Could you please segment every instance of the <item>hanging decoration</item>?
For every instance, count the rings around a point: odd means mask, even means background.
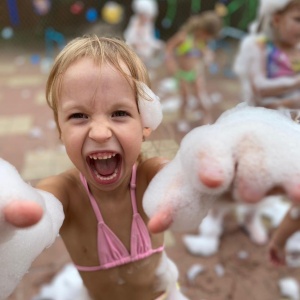
[[[164,28],[168,28],[172,26],[174,19],[176,15],[177,7],[177,0],[169,0],[167,1],[168,5],[166,15],[164,19],[162,21],[162,25]]]
[[[17,0],[7,0],[7,4],[9,13],[10,21],[13,26],[18,26],[20,23],[19,15],[18,11]]]
[[[62,33],[59,32],[50,27],[45,30],[45,34],[46,52],[46,57],[49,58],[54,58],[55,54],[55,48],[57,45],[58,49],[58,50],[62,50],[66,43],[65,38]]]
[[[191,7],[191,9],[192,13],[196,13],[200,12],[201,8],[201,0],[192,0]]]
[[[258,0],[245,1],[243,0],[232,0],[227,6],[227,14],[224,18],[225,27],[226,26],[231,26],[233,13],[234,14],[239,12],[239,21],[236,27],[243,30],[247,31],[249,23],[250,23],[254,20],[256,16],[256,12],[258,5]],[[228,2],[223,0],[218,2],[222,3],[226,4]]]

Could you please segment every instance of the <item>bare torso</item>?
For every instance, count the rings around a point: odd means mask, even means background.
[[[123,300],[152,300],[158,297],[163,291],[157,291],[158,280],[154,274],[160,261],[161,253],[156,253],[145,259],[140,260],[117,267],[104,270],[87,272],[82,270],[80,274],[87,289],[92,299],[99,300],[108,300],[106,299]],[[99,262],[97,246],[97,220],[91,205],[87,194],[80,180],[78,171],[74,169],[58,176],[64,176],[58,180],[63,181],[68,191],[68,205],[65,209],[65,219],[62,227],[60,233],[71,257],[76,265],[87,266],[99,266]],[[110,228],[130,252],[130,243],[132,215],[132,206],[130,198],[130,193],[128,188],[128,192],[120,199],[96,199],[98,205],[106,225]],[[142,207],[142,196],[148,184],[146,179],[142,176],[137,176],[136,190],[137,208],[145,223],[147,224],[148,218],[144,213]],[[157,248],[163,245],[163,234],[151,235],[152,248]],[[48,191],[47,186],[40,186]],[[55,195],[59,198],[62,195]]]

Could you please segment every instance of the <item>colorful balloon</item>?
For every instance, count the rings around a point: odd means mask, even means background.
[[[51,1],[49,0],[33,0],[32,2],[35,12],[39,15],[45,15],[50,11],[51,7]]]
[[[81,1],[77,1],[71,5],[70,9],[71,13],[75,15],[79,15],[83,10],[84,7],[84,3]]]
[[[122,21],[123,15],[123,7],[119,4],[113,1],[108,1],[104,6],[102,10],[102,16],[103,20],[110,24],[117,24]]]
[[[9,39],[13,37],[14,32],[12,28],[10,27],[5,27],[4,29],[3,27],[1,34],[4,40],[5,39]]]
[[[223,3],[217,3],[215,6],[215,10],[217,14],[221,17],[223,17],[227,15],[228,14],[228,10],[225,4]]]
[[[91,23],[93,23],[97,21],[98,19],[98,13],[96,9],[94,8],[89,8],[86,13],[86,19]]]

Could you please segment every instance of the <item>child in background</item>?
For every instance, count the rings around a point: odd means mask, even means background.
[[[252,24],[250,34],[242,42],[234,66],[234,70],[241,80],[243,89],[243,100],[252,105],[256,105],[274,109],[282,108],[291,109],[300,109],[300,11],[300,0],[261,0],[257,21]]]
[[[158,11],[157,2],[156,0],[134,0],[132,4],[132,8],[135,14],[131,17],[128,25],[124,32],[124,36],[126,43],[132,47],[134,51],[138,54],[145,64],[150,68],[151,66],[152,59],[157,51],[161,50],[163,46],[163,42],[158,39],[155,34],[155,19],[157,15]]]
[[[221,28],[221,20],[215,12],[208,11],[194,16],[190,17],[177,33],[167,41],[166,48],[166,65],[169,72],[172,75],[177,79],[181,98],[181,104],[179,112],[179,129],[181,128],[186,132],[189,128],[185,120],[188,107],[189,94],[193,94],[196,99],[197,103],[196,111],[198,108],[203,116],[203,122],[208,124],[211,120],[211,113],[209,105],[205,98],[206,94],[205,79],[203,67],[203,61],[210,62],[212,59],[212,53],[209,49],[208,42],[212,39],[216,38]]]
[[[300,106],[300,0],[261,0],[257,20],[250,26],[250,34],[242,42],[233,68],[241,80],[243,91],[243,100],[251,105],[264,107],[274,109],[283,109],[292,112],[297,112],[295,116],[297,119]],[[272,237],[269,245],[269,249],[271,260],[277,264],[282,264],[285,260],[285,246],[288,239],[293,233],[300,229],[300,225],[299,220],[292,218],[294,207],[292,207],[286,215]]]

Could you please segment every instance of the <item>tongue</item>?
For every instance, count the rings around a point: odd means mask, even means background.
[[[108,176],[113,174],[117,166],[117,158],[115,157],[113,157],[109,159],[96,160],[95,165],[95,167],[98,173],[103,176]]]

